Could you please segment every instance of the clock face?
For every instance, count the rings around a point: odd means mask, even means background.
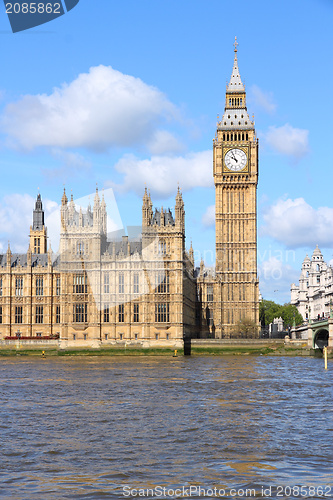
[[[244,169],[247,163],[247,156],[246,154],[243,150],[235,148],[228,151],[225,156],[225,164],[228,169],[235,172],[240,171]]]

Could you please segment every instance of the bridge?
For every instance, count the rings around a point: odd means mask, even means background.
[[[323,349],[323,347],[327,347],[333,349],[333,316],[332,311],[329,317],[323,317],[303,323],[302,325],[291,328],[291,334],[292,338],[307,338],[308,342],[308,347],[312,348],[316,348]]]

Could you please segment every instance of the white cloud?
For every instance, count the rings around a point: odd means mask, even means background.
[[[35,199],[27,194],[14,194],[5,196],[0,202],[0,209],[1,231],[0,235],[1,245],[0,249],[3,253],[7,248],[7,241],[9,241],[12,252],[17,253],[25,253],[29,245],[29,231],[32,223],[33,213],[35,206]],[[46,219],[49,214],[53,214],[55,211],[59,213],[59,207],[57,203],[51,200],[43,199],[43,207]],[[60,230],[53,223],[47,224],[49,239]]]
[[[51,155],[58,161],[60,162],[61,166],[58,168],[44,168],[40,171],[49,179],[62,179],[62,182],[65,182],[70,176],[81,175],[85,172],[89,172],[91,168],[91,162],[87,160],[80,154],[59,149],[60,148],[52,148],[50,151]]]
[[[267,143],[277,152],[292,157],[297,160],[298,160],[304,156],[309,152],[309,145],[308,140],[309,130],[291,127],[288,123],[280,127],[271,126],[264,137]]]
[[[192,153],[182,156],[153,156],[149,159],[141,160],[133,155],[127,155],[120,159],[115,166],[116,170],[124,175],[124,180],[122,185],[117,185],[110,181],[105,184],[111,186],[121,191],[134,191],[142,196],[142,187],[146,183],[153,195],[164,197],[175,193],[178,183],[183,191],[189,190],[195,187],[210,187],[214,184],[211,170],[212,160],[212,151],[202,151],[204,152]]]
[[[250,91],[249,100],[255,105],[264,109],[266,112],[271,114],[275,112],[277,106],[276,105],[273,99],[273,92],[266,92],[261,89],[256,85],[251,85]]]
[[[202,217],[202,224],[206,227],[210,227],[215,226],[215,205],[211,205],[207,207],[206,211]]]
[[[154,155],[159,155],[166,154],[171,152],[175,153],[183,150],[183,145],[175,138],[173,134],[165,130],[157,130],[152,136],[147,145],[150,152]]]
[[[284,263],[282,259],[280,259],[275,256],[270,256],[268,259],[259,264],[258,269],[260,291],[264,299],[272,300],[278,303],[283,303],[290,302],[290,289],[291,283],[298,282],[300,271],[297,271],[288,264]]]
[[[28,236],[30,226],[32,223],[32,213],[35,201],[30,195],[26,194],[22,195],[18,194],[12,194],[4,197],[0,202],[1,238],[3,251],[7,250],[7,241],[10,241],[11,250],[17,252],[26,252],[28,248],[29,242]]]
[[[8,135],[8,145],[30,150],[40,146],[63,148],[85,147],[95,150],[104,150],[111,146],[125,147],[150,143],[156,148],[156,141],[173,147],[175,143],[170,133],[162,132],[167,122],[179,119],[179,112],[160,90],[148,85],[138,78],[124,74],[109,67],[101,65],[90,69],[89,73],[80,75],[70,83],[54,89],[51,95],[27,95],[18,101],[7,105],[1,121],[2,128]],[[161,127],[160,136],[156,133]]]
[[[327,207],[319,207],[317,210],[312,207],[302,198],[298,198],[294,200],[290,199],[279,199],[274,205],[270,206],[264,215],[265,224],[261,229],[261,234],[270,236],[276,240],[281,242],[288,247],[314,247],[317,245],[327,248],[333,246],[333,208]]]

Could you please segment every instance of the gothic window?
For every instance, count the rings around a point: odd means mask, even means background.
[[[73,322],[78,323],[88,322],[87,321],[87,304],[79,303],[73,305]]]
[[[317,263],[316,268],[317,272],[321,271],[320,270],[320,265],[318,264]]]
[[[36,306],[35,317],[35,323],[38,324],[42,324],[43,322],[43,306]]]
[[[213,317],[213,311],[211,309],[207,308],[206,313],[206,318],[208,327],[209,326],[213,326],[214,322]]]
[[[15,309],[15,323],[18,324],[22,324],[23,320],[23,307],[21,306],[16,306]]]
[[[246,133],[246,141],[248,141],[248,133]]]
[[[208,285],[207,288],[207,302],[210,302],[214,300],[213,293],[213,285]]]
[[[109,273],[104,273],[104,293],[109,293]]]
[[[317,276],[317,284],[321,283],[320,282],[320,276]]]
[[[0,325],[2,322],[2,306],[0,306]]]
[[[139,304],[135,303],[133,305],[134,309],[134,313],[133,320],[135,322],[139,322]]]
[[[43,294],[43,278],[41,277],[37,277],[36,280],[36,295],[38,296],[42,296]]]
[[[158,245],[158,251],[159,255],[165,255],[166,253],[166,244],[165,240],[159,240]]]
[[[15,280],[15,295],[18,296],[22,296],[23,294],[23,277],[17,277]]]
[[[155,306],[155,322],[169,322],[169,304],[167,303],[156,303]]]
[[[157,291],[157,293],[169,293],[169,276],[166,272],[163,271],[159,272],[155,275],[155,288]]]
[[[60,312],[61,310],[59,305],[57,306],[56,307],[56,323],[59,324],[60,322]]]
[[[83,255],[84,253],[84,243],[82,242],[77,242],[77,247],[76,251],[77,255]]]
[[[242,98],[240,98],[240,106],[242,106]]]
[[[4,295],[3,294],[3,280],[4,279],[0,278],[0,296]]]
[[[35,237],[34,240],[34,253],[36,254],[40,254],[40,239],[39,237]]]
[[[120,293],[124,293],[124,274],[122,273],[121,272],[118,276],[118,292]]]
[[[110,319],[110,314],[109,307],[108,305],[104,305],[104,323],[109,323]]]
[[[56,295],[59,296],[61,292],[61,281],[60,276],[57,276],[56,279]]]
[[[120,322],[124,322],[124,304],[119,304],[118,307],[118,321]]]
[[[135,293],[139,293],[139,274],[137,273],[136,272],[133,276],[133,292]]]
[[[230,97],[229,100],[229,105],[231,105],[232,101]]]
[[[73,293],[79,294],[86,293],[87,293],[87,276],[83,274],[76,274],[75,276],[74,274],[73,289]]]

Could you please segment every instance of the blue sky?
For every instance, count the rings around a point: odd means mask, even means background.
[[[24,32],[13,34],[2,2],[0,8],[1,75],[0,80],[0,251],[6,250],[9,239],[13,251],[26,251],[34,201],[39,188],[44,202],[53,248],[52,221],[61,199],[64,185],[68,194],[72,191],[75,199],[89,197],[97,183],[100,189],[113,190],[117,207],[111,203],[108,215],[119,214],[125,227],[141,224],[141,201],[145,185],[150,189],[154,206],[173,207],[178,182],[185,200],[187,247],[192,243],[198,260],[203,256],[207,265],[214,265],[215,238],[213,220],[214,191],[212,173],[212,140],[215,134],[217,116],[223,113],[226,81],[230,79],[233,61],[234,37],[238,39],[238,59],[241,76],[246,85],[248,112],[254,114],[260,145],[258,200],[258,261],[261,291],[264,298],[282,302],[290,300],[290,284],[298,279],[303,258],[319,245],[327,262],[333,259],[332,147],[333,115],[332,83],[333,3],[329,0],[281,0],[277,2],[263,0],[228,2],[221,0],[149,0],[118,2],[111,0],[81,0],[71,12],[47,24]]]

